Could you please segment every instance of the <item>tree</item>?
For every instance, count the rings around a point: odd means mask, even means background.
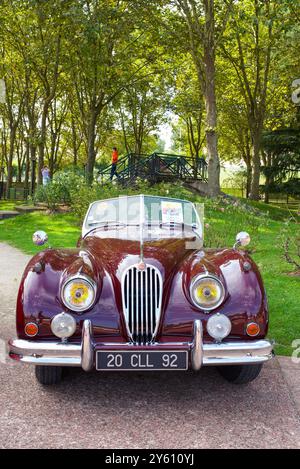
[[[176,125],[180,127],[180,133],[179,137],[183,137],[187,144],[185,151],[193,157],[196,168],[196,161],[201,155],[202,149],[205,141],[204,128],[205,112],[203,98],[196,75],[193,69],[190,68],[190,64],[188,62],[185,67],[183,65],[177,73],[174,85],[174,95],[171,104],[172,111],[179,117],[179,121]]]
[[[297,190],[294,189],[294,185],[299,187],[298,192],[300,194],[300,181],[296,179],[298,176],[300,169],[300,129],[285,128],[287,129],[276,130],[263,133],[262,143],[265,165],[262,169],[266,178],[265,189],[265,201],[269,203],[269,193],[271,188],[279,190],[289,193],[297,193]],[[288,182],[292,180],[292,184]]]
[[[46,3],[39,0],[11,0],[10,2],[4,1],[4,7],[9,20],[3,25],[3,32],[10,47],[17,53],[27,71],[27,77],[32,74],[34,75],[34,81],[39,83],[38,90],[39,93],[36,100],[40,110],[40,125],[37,145],[39,150],[38,161],[38,183],[41,184],[42,180],[41,170],[44,164],[44,158],[46,142],[47,124],[48,113],[52,102],[55,97],[59,78],[61,72],[60,63],[61,65],[62,33],[64,29],[65,14],[69,5],[69,1],[54,0]]]
[[[143,69],[156,58],[152,51],[141,54],[143,34],[138,30],[136,14],[134,17],[130,4],[126,1],[116,0],[107,1],[99,0],[80,0],[72,3],[72,17],[70,18],[69,39],[73,53],[70,58],[70,66],[73,82],[76,88],[78,106],[84,127],[84,133],[87,144],[87,161],[86,170],[88,183],[92,183],[96,156],[97,135],[96,130],[102,114],[113,101],[126,89],[142,78]]]
[[[7,120],[7,125],[9,132],[8,154],[6,159],[7,165],[7,174],[6,197],[9,198],[13,174],[13,161],[18,127],[21,122],[24,104],[24,93],[20,88],[20,84],[17,80],[11,81],[5,79],[6,85],[6,102],[4,105],[4,110]],[[6,56],[5,66],[14,69],[18,69],[17,57],[13,53]]]
[[[277,2],[270,0],[248,0],[242,3],[235,3],[227,32],[226,39],[222,46],[224,55],[229,61],[237,75],[238,85],[244,101],[251,138],[252,156],[252,169],[253,167],[250,198],[259,200],[261,141],[266,115],[267,106],[268,88],[271,70],[272,51],[275,46],[279,28],[276,5]]]
[[[169,100],[168,94],[167,80],[159,75],[148,67],[148,75],[146,79],[138,81],[131,86],[125,88],[120,104],[120,120],[123,133],[127,153],[133,152],[138,155],[143,154],[147,137],[157,131],[159,126],[163,120]]]
[[[216,51],[229,15],[231,6],[233,2],[222,2],[225,8],[221,8],[220,18],[222,24],[218,29],[216,25],[216,8],[214,0],[176,0],[175,3],[183,18],[187,25],[189,38],[188,45],[188,50],[193,60],[197,73],[200,87],[205,100],[206,116],[206,142],[208,157],[208,178],[209,194],[213,196],[218,195],[220,191],[220,167],[218,149],[217,118],[216,87]]]

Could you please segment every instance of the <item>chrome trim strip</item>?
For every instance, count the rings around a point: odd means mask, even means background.
[[[68,343],[66,344],[54,342],[35,342],[17,339],[9,341],[9,353],[10,357],[19,361],[36,365],[59,366],[74,366],[78,367],[82,366],[84,370],[88,371],[94,367],[94,358],[96,350],[101,350],[105,351],[106,347],[112,347],[116,350],[131,346],[134,351],[135,344],[121,343],[108,343],[94,344],[92,338],[92,326],[91,321],[85,320],[83,327],[83,337],[82,344],[78,345]],[[203,366],[215,366],[248,364],[263,363],[273,358],[273,348],[274,344],[268,340],[229,342],[203,344],[202,335],[202,324],[200,320],[194,321],[194,337],[192,342],[178,342],[152,343],[147,345],[144,351],[156,349],[164,350],[170,347],[186,347],[186,351],[191,350],[191,361],[192,369],[198,370]]]
[[[81,365],[83,369],[83,370],[87,372],[92,370],[94,362],[94,350],[92,338],[92,324],[90,320],[85,320],[83,324],[82,333],[81,356]]]
[[[195,320],[194,325],[193,332],[194,338],[191,349],[191,360],[192,368],[195,372],[200,370],[202,366],[203,356],[203,329],[202,322],[199,320]]]
[[[61,342],[35,342],[24,340],[17,339],[8,341],[9,349],[9,356],[23,362],[38,365],[72,366],[81,367],[81,346],[73,344],[64,344]]]
[[[274,344],[268,340],[256,340],[258,341],[240,342],[223,342],[219,344],[207,344],[202,348],[204,349],[203,362],[203,366],[226,365],[230,364],[235,365],[239,364],[262,363],[268,361],[273,357],[273,350]]]

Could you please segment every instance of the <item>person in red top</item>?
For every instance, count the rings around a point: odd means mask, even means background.
[[[118,156],[118,151],[116,147],[113,148],[112,157],[112,164],[110,180],[112,181],[114,176],[116,176],[118,179],[119,177],[119,176],[117,172],[117,166],[119,155]]]

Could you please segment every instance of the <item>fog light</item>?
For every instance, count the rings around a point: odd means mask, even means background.
[[[30,337],[33,337],[37,335],[38,333],[38,326],[34,323],[27,323],[25,327],[25,334]]]
[[[74,318],[69,314],[65,313],[61,313],[61,314],[56,315],[53,319],[51,323],[51,329],[54,335],[58,337],[63,339],[67,338],[71,336],[75,333],[76,329],[76,322]]]
[[[229,335],[232,327],[231,322],[227,316],[219,313],[215,315],[210,317],[207,323],[207,331],[211,337],[213,337],[215,340],[220,341]]]
[[[260,327],[257,323],[253,322],[247,325],[246,331],[249,336],[253,337],[257,336],[260,332]]]

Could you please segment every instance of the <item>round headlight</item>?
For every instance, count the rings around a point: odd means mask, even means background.
[[[223,302],[225,295],[225,290],[223,285],[220,280],[215,277],[211,276],[200,276],[195,278],[191,285],[191,297],[195,305],[200,308],[208,311],[212,310],[216,308]]]
[[[77,312],[83,312],[89,309],[93,304],[95,300],[96,294],[96,287],[93,281],[87,278],[83,277],[75,277],[70,279],[63,285],[62,290],[62,300],[66,307],[71,310]]]
[[[52,320],[51,325],[51,329],[53,333],[53,334],[62,339],[67,338],[71,336],[75,333],[76,329],[76,322],[74,318],[69,314],[65,313],[63,313],[56,315]]]
[[[231,322],[227,316],[217,313],[219,314],[214,315],[210,317],[207,323],[207,331],[211,337],[213,337],[215,340],[220,341],[229,335],[232,327]]]

